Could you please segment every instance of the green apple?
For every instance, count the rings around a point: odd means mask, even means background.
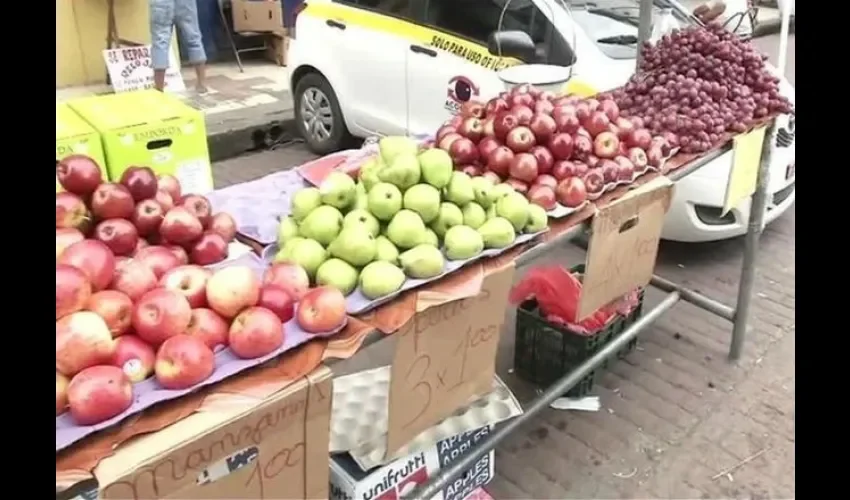
[[[447,152],[438,148],[433,148],[422,152],[418,156],[423,180],[427,183],[436,188],[441,189],[447,186],[450,182],[453,170],[453,163],[451,158]]]
[[[472,229],[476,229],[482,225],[487,219],[486,213],[483,207],[475,202],[470,202],[464,206],[462,210],[463,218],[463,224],[472,228]]]
[[[278,248],[282,248],[286,242],[299,235],[298,225],[292,216],[286,216],[280,220],[278,231],[277,242]]]
[[[328,250],[330,255],[341,259],[354,266],[363,266],[374,260],[377,251],[375,239],[365,227],[361,226],[350,226],[342,230],[336,239],[329,245]]]
[[[318,268],[316,274],[316,284],[320,286],[329,286],[338,289],[343,295],[348,296],[356,287],[358,279],[358,270],[343,260],[336,258],[330,258],[321,264]]]
[[[390,222],[387,228],[387,238],[399,248],[404,249],[408,249],[418,245],[424,241],[426,228],[420,216],[415,212],[405,209],[401,209],[393,218]]]
[[[312,211],[303,221],[299,227],[299,233],[302,237],[313,239],[322,245],[327,245],[336,238],[341,230],[343,222],[343,216],[339,210],[329,205],[323,205]]]
[[[291,215],[296,222],[301,222],[311,212],[322,204],[320,191],[316,188],[311,187],[298,190],[293,196],[291,202]]]
[[[331,206],[340,210],[344,210],[354,203],[356,195],[356,185],[354,180],[348,175],[342,172],[333,171],[323,180],[319,188],[321,196],[322,203]]]
[[[403,200],[401,192],[395,185],[389,183],[379,182],[368,192],[368,209],[376,218],[382,221],[390,221],[402,207]]]
[[[374,237],[379,235],[380,229],[380,222],[368,210],[360,209],[355,209],[345,215],[343,222],[343,229],[350,227],[362,227],[366,229],[368,233]]]
[[[327,260],[328,254],[324,247],[316,241],[311,239],[303,239],[295,244],[288,259],[289,261],[297,264],[304,268],[311,279],[314,279],[319,266]]]
[[[426,224],[432,221],[438,216],[440,208],[440,193],[438,189],[428,184],[418,184],[409,188],[403,195],[403,207],[419,214],[421,218]]]
[[[499,216],[505,218],[513,224],[516,232],[522,231],[528,221],[529,213],[529,202],[525,196],[517,192],[513,192],[499,199],[496,204],[496,211]]]
[[[463,213],[454,203],[444,202],[440,206],[440,211],[436,220],[433,221],[430,226],[439,238],[443,238],[449,228],[458,225],[463,224]]]

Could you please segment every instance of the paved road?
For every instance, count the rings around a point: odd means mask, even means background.
[[[726,362],[731,324],[682,302],[640,337],[638,350],[611,368],[595,389],[602,402],[602,411],[594,413],[546,411],[508,439],[497,451],[497,477],[488,488],[497,499],[550,498],[790,498],[794,497],[795,297],[795,208],[765,230],[757,275],[750,334],[743,359],[735,366]],[[743,239],[700,245],[662,243],[657,273],[733,305],[739,277]],[[284,167],[298,164],[312,156],[302,148],[294,146],[216,164],[216,179],[221,185],[257,177]],[[533,390],[511,376],[514,313],[509,312],[499,356],[499,371],[525,401],[534,396]],[[584,260],[583,252],[571,247],[555,250],[545,260],[573,264]],[[774,59],[778,44],[775,36],[756,41]],[[793,83],[795,74],[794,41],[790,43],[787,73]],[[650,293],[650,302],[658,299],[658,293]],[[730,473],[712,477],[732,467]]]

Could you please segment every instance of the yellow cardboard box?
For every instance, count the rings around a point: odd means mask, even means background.
[[[56,103],[56,159],[57,163],[61,160],[73,154],[82,154],[91,157],[104,171],[105,165],[105,158],[100,136],[96,130],[72,110],[66,103]],[[62,190],[57,178],[56,183],[57,192]]]
[[[153,90],[88,97],[68,102],[69,106],[87,121],[100,133],[106,158],[107,172],[111,180],[117,180],[129,166],[149,166],[158,174],[171,174],[177,177],[185,193],[206,194],[214,188],[203,113],[187,105],[174,96]]]

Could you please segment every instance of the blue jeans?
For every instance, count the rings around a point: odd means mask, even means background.
[[[182,36],[183,41],[186,45],[185,50],[190,64],[200,64],[207,61],[198,20],[198,12],[196,0],[149,0],[151,37],[152,41],[151,57],[154,70],[164,70],[168,68],[170,43],[172,36],[172,28],[176,25]]]

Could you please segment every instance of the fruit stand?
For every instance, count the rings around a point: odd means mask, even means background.
[[[743,348],[759,238],[763,228],[773,117],[789,108],[748,50],[732,45],[723,49],[731,61],[717,78],[729,77],[730,89],[696,77],[697,56],[670,70],[658,52],[646,51],[641,64],[655,75],[653,82],[634,79],[622,89],[590,98],[552,95],[523,84],[485,103],[469,103],[428,140],[392,137],[288,171],[200,196],[183,193],[176,178],[141,166],[125,170],[115,182],[104,182],[98,163],[77,154],[57,161],[57,179],[65,190],[57,194],[57,491],[97,472],[103,498],[210,497],[213,490],[197,490],[254,462],[257,468],[219,487],[218,495],[240,485],[256,496],[326,497],[330,375],[328,366],[392,335],[397,338],[386,384],[386,431],[367,459],[383,465],[411,441],[494,388],[495,360],[515,270],[559,246],[589,233],[588,255],[575,315],[562,322],[569,328],[650,284],[668,293],[654,308],[632,309],[623,331],[607,339],[548,388],[519,416],[478,435],[476,445],[407,496],[431,499],[490,453],[501,440],[634,341],[639,333],[682,299],[734,323],[729,358],[735,361]],[[676,182],[732,149],[735,156],[728,196],[731,205],[753,195],[738,302],[733,308],[653,274],[661,226]],[[696,29],[685,34],[693,47],[731,42],[716,32]],[[247,254],[227,245],[236,235],[254,251]],[[275,428],[273,438],[261,439],[263,429]],[[735,63],[746,67],[740,76],[733,76]],[[670,50],[668,39],[658,49]]]

